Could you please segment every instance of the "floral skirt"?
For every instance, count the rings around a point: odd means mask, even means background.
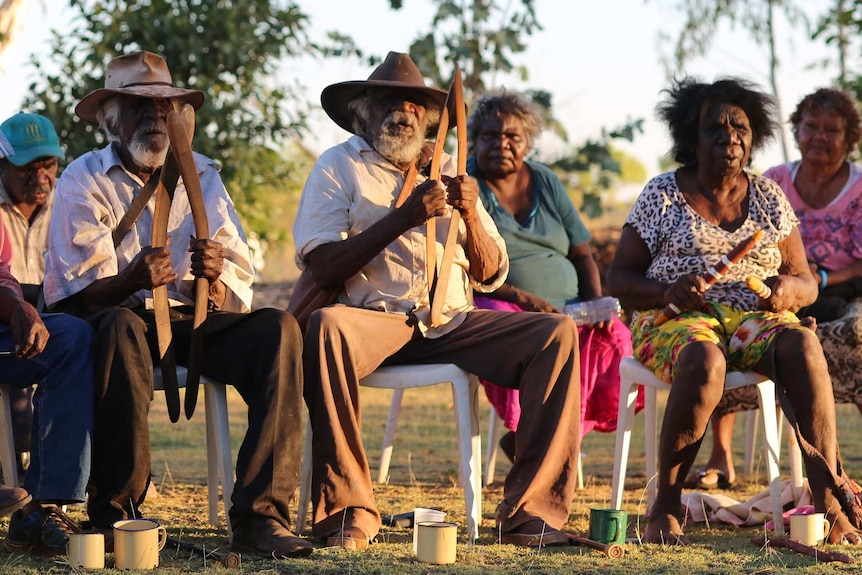
[[[689,344],[695,342],[710,342],[719,347],[727,359],[728,371],[750,371],[763,357],[776,336],[788,329],[807,329],[799,324],[798,318],[791,312],[745,311],[722,304],[706,301],[701,309],[687,311],[659,326],[655,326],[654,322],[661,310],[657,309],[637,314],[632,324],[632,332],[635,357],[661,379],[669,383],[674,381],[680,352]]]
[[[823,348],[832,382],[835,404],[844,403],[862,405],[862,298],[853,301],[848,305],[842,317],[835,320],[818,324],[816,332]],[[713,417],[719,417],[728,413],[757,409],[759,405],[756,390],[752,387],[745,387],[732,390],[725,393],[715,411]]]

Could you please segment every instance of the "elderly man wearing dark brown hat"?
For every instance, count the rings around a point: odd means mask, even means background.
[[[96,398],[93,455],[88,514],[95,527],[108,530],[115,521],[140,513],[136,508],[143,502],[150,476],[150,451],[147,415],[153,392],[153,355],[157,347],[151,290],[165,284],[172,302],[171,321],[177,364],[187,362],[192,326],[195,278],[206,278],[209,286],[201,369],[204,375],[234,385],[249,406],[247,431],[236,463],[236,485],[228,518],[233,530],[232,549],[268,556],[293,557],[311,554],[312,545],[289,531],[288,505],[297,486],[301,446],[302,373],[300,332],[294,317],[280,310],[264,309],[251,312],[253,270],[244,232],[213,161],[196,153],[194,159],[202,188],[210,239],[197,239],[185,184],[179,182],[171,202],[167,246],[152,246],[153,199],[124,236],[115,241],[112,234],[136,197],[165,162],[169,144],[166,114],[184,101],[197,108],[204,102],[203,92],[175,87],[164,58],[148,51],[113,58],[107,68],[104,88],[86,95],[75,108],[79,118],[99,124],[110,142],[105,148],[83,155],[70,164],[59,179],[51,226],[44,295],[49,306],[72,311],[89,321],[95,329]]]
[[[478,198],[478,184],[471,176],[454,176],[453,162],[447,156],[441,182],[418,174],[415,187],[408,182],[403,204],[395,203],[421,155],[425,137],[437,126],[447,93],[426,86],[420,71],[406,54],[391,53],[366,81],[339,82],[324,89],[321,99],[324,110],[337,124],[356,135],[323,153],[306,180],[293,230],[299,266],[309,271],[318,287],[328,290],[340,289],[337,304],[317,310],[310,316],[304,340],[305,394],[313,429],[313,534],[331,545],[362,549],[375,538],[381,524],[359,428],[359,380],[383,364],[450,363],[504,386],[520,389],[523,417],[517,439],[514,464],[506,480],[503,498],[496,511],[496,530],[504,543],[533,546],[568,544],[567,535],[559,530],[566,524],[573,494],[579,441],[580,388],[577,331],[571,319],[561,315],[474,310],[471,293],[494,291],[505,281],[508,268],[507,248]],[[462,218],[440,325],[432,327],[426,265],[426,222],[436,217],[437,237],[445,237],[454,208]],[[444,246],[436,245],[438,263]]]

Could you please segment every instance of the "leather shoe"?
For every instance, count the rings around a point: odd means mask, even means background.
[[[7,487],[0,484],[0,517],[5,517],[22,508],[32,500],[31,496],[25,489],[14,487]]]
[[[502,544],[509,544],[534,548],[568,545],[570,544],[569,536],[565,533],[549,526],[542,519],[531,519],[512,530],[502,535],[501,540]]]
[[[69,536],[69,532],[79,530],[77,524],[69,518],[57,506],[41,506],[32,510],[22,509],[15,512],[11,517],[5,543],[6,547],[12,552],[33,552],[46,557],[51,557],[65,554]]]
[[[294,558],[307,556],[311,554],[313,550],[312,543],[297,536],[273,518],[255,515],[239,521],[233,529],[233,535],[231,543],[231,550],[237,552],[251,552],[264,557],[287,558]]]
[[[371,542],[369,535],[366,531],[357,526],[346,526],[341,529],[331,534],[327,538],[327,547],[340,547],[345,549],[362,550],[366,549]]]

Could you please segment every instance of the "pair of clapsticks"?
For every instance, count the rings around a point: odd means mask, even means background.
[[[711,286],[726,273],[729,271],[730,267],[740,262],[751,250],[758,241],[762,238],[765,233],[763,230],[757,230],[756,232],[738,244],[726,255],[721,258],[721,260],[711,267],[704,273],[703,278],[706,282],[707,286]],[[659,326],[680,314],[682,310],[670,302],[666,307],[656,318],[654,322],[654,326]],[[764,288],[769,289],[761,281],[760,285]]]

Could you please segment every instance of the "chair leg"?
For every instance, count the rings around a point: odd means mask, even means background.
[[[626,471],[631,438],[631,434],[634,418],[638,387],[637,383],[621,378],[620,393],[615,448],[614,464],[612,480],[612,491],[610,507],[614,509],[621,509],[623,497]],[[580,473],[580,456],[579,458],[579,475]]]
[[[301,534],[305,529],[307,517],[311,494],[312,470],[312,430],[310,420],[306,424],[301,463],[299,496],[296,511],[296,535]]]
[[[770,492],[773,508],[774,529],[777,536],[784,536],[783,513],[783,507],[781,501],[781,481],[779,465],[780,444],[778,440],[778,430],[775,408],[774,383],[768,380],[757,385],[760,402],[761,419],[762,423],[761,428],[763,432],[766,451],[766,466]]]
[[[645,405],[644,409],[645,419],[645,457],[647,481],[647,510],[651,509],[652,505],[656,498],[658,477],[658,415],[657,392],[655,388],[649,386],[645,386]]]
[[[461,464],[460,466],[465,498],[468,526],[468,534],[470,542],[474,542],[478,535],[478,529],[481,519],[481,437],[479,432],[477,406],[478,383],[475,378],[471,377],[466,380],[452,381],[452,388],[457,420]]]
[[[12,425],[10,401],[7,387],[0,385],[0,468],[2,468],[5,485],[9,487],[17,487],[18,485],[13,433]]]
[[[383,484],[387,483],[393,448],[396,428],[402,402],[404,391],[403,389],[394,389],[388,418],[384,436],[377,482]]]
[[[582,453],[579,453],[577,459],[577,477],[576,490],[584,490],[584,480],[582,462]]]
[[[232,532],[229,513],[232,506],[232,495],[234,487],[234,474],[226,394],[226,386],[209,380],[204,380],[205,410],[208,456],[208,476],[210,512],[210,523],[218,525],[218,476],[221,476],[222,494],[229,537]]]
[[[486,451],[486,459],[483,480],[484,486],[489,486],[493,483],[495,470],[500,428],[501,421],[496,412],[493,406],[490,408],[488,433]]]

